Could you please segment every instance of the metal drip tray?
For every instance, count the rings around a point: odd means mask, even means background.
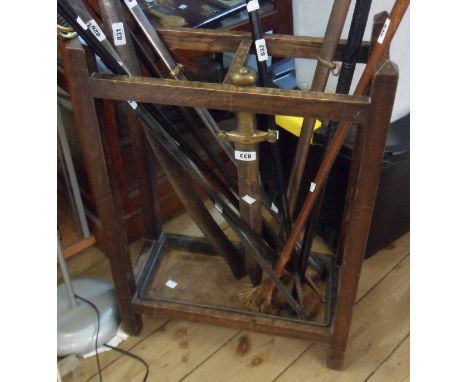
[[[215,253],[209,242],[205,239],[164,233],[158,241],[154,242],[147,254],[147,258],[142,272],[138,280],[138,299],[148,305],[161,303],[164,305],[193,307],[237,313],[257,317],[265,317],[303,322],[321,326],[328,326],[331,315],[331,292],[333,285],[333,271],[329,271],[326,281],[318,281],[317,285],[322,295],[326,296],[326,303],[322,303],[314,292],[307,286],[303,287],[305,308],[307,320],[299,320],[285,302],[276,299],[278,309],[274,313],[264,314],[251,311],[245,308],[239,297],[240,293],[251,286],[250,282],[247,276],[239,280],[234,277],[224,260]]]

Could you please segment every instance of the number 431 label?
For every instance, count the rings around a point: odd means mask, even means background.
[[[114,41],[114,45],[117,46],[125,45],[126,43],[126,38],[124,29],[123,24],[122,22],[112,23],[113,37]]]

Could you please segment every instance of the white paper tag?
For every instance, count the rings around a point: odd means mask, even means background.
[[[260,39],[255,41],[256,49],[257,53],[258,61],[266,61],[268,58],[268,54],[265,39]]]
[[[93,19],[88,22],[89,26],[90,29],[97,39],[101,42],[106,39],[106,37],[101,29],[94,19]]]
[[[310,188],[310,192],[313,192],[315,190],[316,186],[317,185],[313,182],[311,182]]]
[[[251,152],[247,152],[235,150],[235,159],[243,161],[255,161],[256,159],[256,153],[255,151]]]
[[[215,203],[214,206],[218,211],[218,212],[222,214],[223,213],[223,209],[222,208],[219,204]]]
[[[276,139],[279,140],[279,130],[275,130],[276,135]]]
[[[126,44],[126,38],[123,24],[122,22],[112,23],[113,38],[115,47],[116,46],[121,46]]]
[[[78,16],[76,20],[79,25],[85,30],[89,29],[88,28],[88,27],[84,21]]]
[[[180,4],[178,8],[183,10],[187,8],[189,6],[185,4]]]
[[[277,206],[273,203],[272,202],[271,209],[274,213],[278,214],[279,211]]]
[[[168,287],[172,289],[174,289],[176,287],[178,283],[170,279],[164,284]]]
[[[385,38],[385,36],[387,32],[391,20],[388,18],[387,18],[383,26],[379,36],[377,40],[378,43],[381,44],[382,44]]]
[[[248,195],[246,195],[242,197],[242,201],[243,200],[250,205],[252,205],[256,200],[256,199]]]
[[[130,9],[136,6],[137,5],[137,1],[135,0],[125,0],[125,2]]]
[[[248,12],[252,12],[259,9],[260,7],[258,1],[259,0],[250,0],[247,4],[247,10]]]
[[[128,103],[132,108],[132,109],[136,110],[136,109],[138,106],[137,102],[133,101],[129,101],[131,100],[127,101]]]

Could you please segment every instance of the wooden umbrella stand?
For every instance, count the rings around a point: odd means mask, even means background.
[[[104,75],[96,72],[91,55],[74,39],[64,48],[63,55],[73,106],[78,127],[77,131],[102,226],[104,251],[109,258],[121,316],[125,328],[130,334],[137,335],[142,327],[141,313],[146,312],[168,317],[214,324],[280,335],[325,342],[329,344],[328,365],[334,368],[342,368],[359,278],[367,241],[393,102],[398,80],[398,70],[388,57],[376,67],[368,96],[349,96],[316,92],[235,86],[229,81],[219,84],[155,78]],[[229,269],[207,240],[179,235],[161,233],[156,197],[142,197],[142,207],[149,216],[145,219],[147,240],[136,267],[132,266],[116,189],[106,163],[108,154],[103,147],[102,130],[106,127],[99,124],[98,112],[101,99],[120,101],[134,100],[138,102],[216,109],[237,112],[273,115],[277,114],[301,116],[330,121],[346,121],[358,125],[339,250],[328,262],[328,276],[323,288],[326,300],[318,320],[300,319],[287,315],[257,313],[243,309],[236,297],[242,282],[234,278]],[[212,52],[236,52],[229,73],[237,71],[255,51],[252,46],[250,33],[200,29],[173,28],[157,30],[171,51],[190,50]],[[278,57],[296,57],[317,59],[324,39],[286,35],[266,35],[265,39],[270,55]],[[366,63],[371,44],[363,43],[358,62]],[[340,41],[334,60],[339,60],[346,41]],[[374,27],[377,31],[384,15],[379,14]]]

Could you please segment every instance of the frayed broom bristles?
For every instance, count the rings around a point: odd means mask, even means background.
[[[240,290],[239,295],[239,299],[244,306],[248,309],[253,311],[258,312],[264,313],[264,284],[262,283],[256,287],[252,287],[252,285],[245,286],[244,288]]]

